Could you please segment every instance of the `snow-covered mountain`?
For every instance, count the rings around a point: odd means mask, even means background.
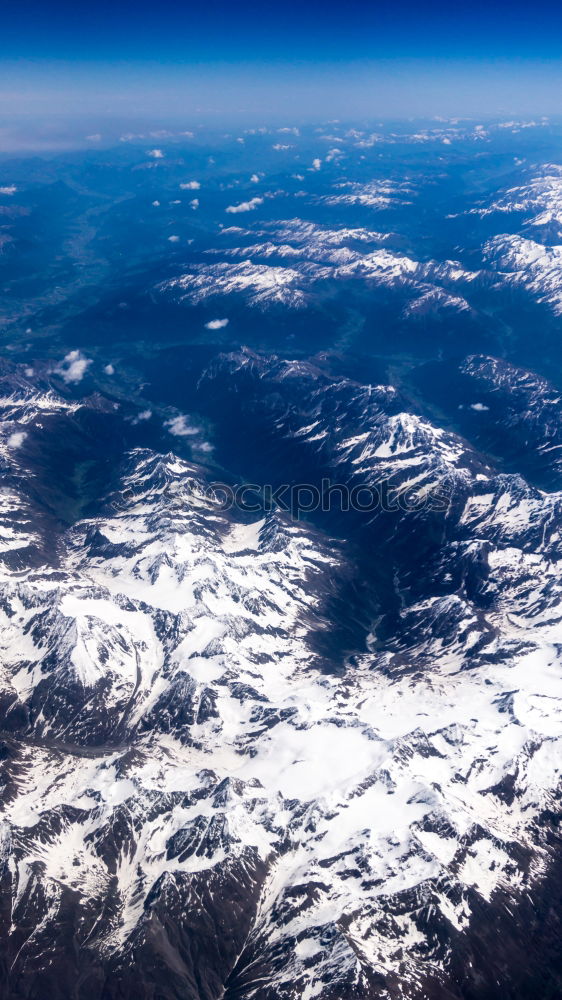
[[[559,808],[562,721],[560,527],[562,497],[499,470],[465,438],[439,427],[392,384],[368,385],[331,372],[325,358],[290,361],[246,350],[216,359],[199,384],[209,410],[219,405],[232,456],[237,437],[271,485],[295,480],[367,487],[385,499],[376,509],[328,512],[308,522],[277,511],[224,510],[207,470],[174,454],[143,447],[118,449],[120,409],[103,395],[78,399],[54,390],[47,374],[10,368],[3,378],[1,595],[1,992],[10,997],[230,1000],[531,997],[541,982],[556,996],[554,979],[540,979],[557,937],[556,910],[551,905],[561,862],[554,818]],[[493,358],[466,359],[462,375],[510,396],[514,434],[539,404],[555,417],[559,403],[546,384]],[[67,476],[51,480],[62,439]]]
[[[482,244],[482,254],[485,270],[482,276],[485,281],[491,281],[494,289],[517,288],[524,289],[534,301],[547,305],[556,317],[562,313],[561,282],[562,264],[562,167],[555,163],[546,163],[526,170],[521,183],[501,190],[492,198],[479,202],[462,214],[477,216],[491,226],[497,227],[496,232]]]
[[[502,191],[491,203],[470,210],[471,214],[476,214],[482,217],[499,213],[508,215],[522,213],[525,225],[539,230],[548,225],[559,227],[562,223],[562,168],[561,164],[547,163],[533,169],[523,183]]]
[[[470,286],[478,277],[478,272],[467,271],[456,261],[416,261],[399,249],[403,240],[395,234],[350,227],[333,229],[296,218],[258,226],[255,230],[232,227],[222,230],[220,245],[207,252],[209,256],[226,258],[218,262],[195,264],[190,271],[161,283],[155,293],[170,301],[198,304],[220,297],[239,295],[247,305],[264,309],[276,305],[301,309],[315,300],[321,291],[343,282],[359,283],[363,286],[403,291],[411,303],[409,307],[412,314],[446,308],[455,311],[466,311],[470,307],[458,290]]]

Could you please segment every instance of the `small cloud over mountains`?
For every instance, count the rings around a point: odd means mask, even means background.
[[[236,205],[231,205],[226,208],[226,213],[234,214],[246,212],[254,210],[263,203],[264,199],[260,197],[256,197]]]

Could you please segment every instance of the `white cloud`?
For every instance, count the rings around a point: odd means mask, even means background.
[[[92,363],[92,359],[88,359],[78,350],[72,350],[66,355],[61,363],[54,371],[60,375],[67,384],[72,384],[80,382],[84,376],[88,368]]]
[[[180,238],[178,235],[172,235],[168,237],[168,241],[174,243],[175,243],[179,242]]]
[[[233,214],[251,211],[256,209],[259,205],[263,204],[263,198],[259,197],[255,197],[246,202],[243,202],[237,205],[231,205],[226,208],[227,213]]]
[[[8,185],[0,187],[0,195],[14,195],[18,188],[14,185]]]
[[[93,134],[86,136],[86,140],[93,142],[97,142],[101,141],[102,137],[102,135],[98,133],[94,134]]]
[[[136,427],[143,420],[150,420],[152,414],[152,410],[141,410],[140,413],[137,413],[136,417],[128,417],[126,418],[133,427]]]
[[[472,404],[470,404],[470,408],[475,411],[480,412],[488,411],[489,409],[490,408],[486,405],[479,402]]]
[[[198,210],[200,202],[198,198],[193,198],[189,203],[190,207],[194,210]]]
[[[17,432],[14,432],[8,437],[7,442],[8,447],[14,449],[20,447],[23,443],[27,436],[26,432],[21,431]]]
[[[251,183],[259,183],[260,179],[260,176],[256,173],[255,173],[251,175],[250,180]]]
[[[185,190],[199,190],[201,186],[200,182],[194,180],[188,182],[180,183],[180,189]]]
[[[168,429],[169,433],[176,436],[192,436],[200,433],[200,428],[187,423],[187,417],[184,415],[180,415],[165,422],[164,426]]]
[[[155,207],[160,207],[160,201],[156,200],[152,202],[152,206]]]
[[[164,158],[164,154],[162,150],[157,148],[147,151],[147,155],[154,159],[159,159]]]
[[[210,330],[216,330],[221,329],[227,326],[229,322],[228,317],[223,319],[218,319],[212,320],[206,323],[205,327]]]
[[[151,419],[152,415],[152,410],[148,409],[139,412],[135,417],[127,418],[132,426],[136,426],[141,422]]]
[[[104,368],[104,372],[108,375],[112,376],[115,372],[115,367],[111,364],[107,364]]]
[[[313,161],[312,166],[310,169],[314,171],[320,171],[322,162],[320,158],[315,158]]]
[[[272,148],[277,151],[285,151],[290,149],[294,147],[289,144],[285,144],[277,143],[272,145]]]

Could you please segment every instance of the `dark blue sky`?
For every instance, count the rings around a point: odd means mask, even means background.
[[[562,14],[559,3],[485,3],[479,0],[463,6],[454,2],[415,3],[411,0],[379,2],[364,0],[266,2],[211,0],[182,3],[152,0],[81,3],[64,0],[6,5],[2,19],[2,56],[100,60],[112,59],[205,60],[299,59],[322,60],[385,57],[507,57],[542,58],[562,55]]]
[[[263,3],[216,0],[179,4],[163,0],[88,4],[44,0],[4,8],[0,41],[0,109],[3,113],[27,111],[132,110],[141,104],[151,111],[166,106],[172,113],[206,107],[227,112],[246,108],[283,111],[300,98],[300,115],[352,111],[355,103],[359,114],[444,114],[508,110],[555,112],[562,75],[562,10],[555,3],[473,3],[461,7],[454,3],[368,2],[355,0]]]

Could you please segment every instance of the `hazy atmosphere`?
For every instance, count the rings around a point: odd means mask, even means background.
[[[401,4],[366,2],[266,5],[217,2],[198,4],[104,2],[85,6],[66,3],[15,5],[3,20],[1,46],[0,111],[10,119],[24,116],[71,117],[152,116],[167,120],[187,115],[203,121],[249,120],[252,116],[290,116],[298,122],[335,116],[347,118],[490,114],[556,114],[561,83],[562,13],[558,4]]]

